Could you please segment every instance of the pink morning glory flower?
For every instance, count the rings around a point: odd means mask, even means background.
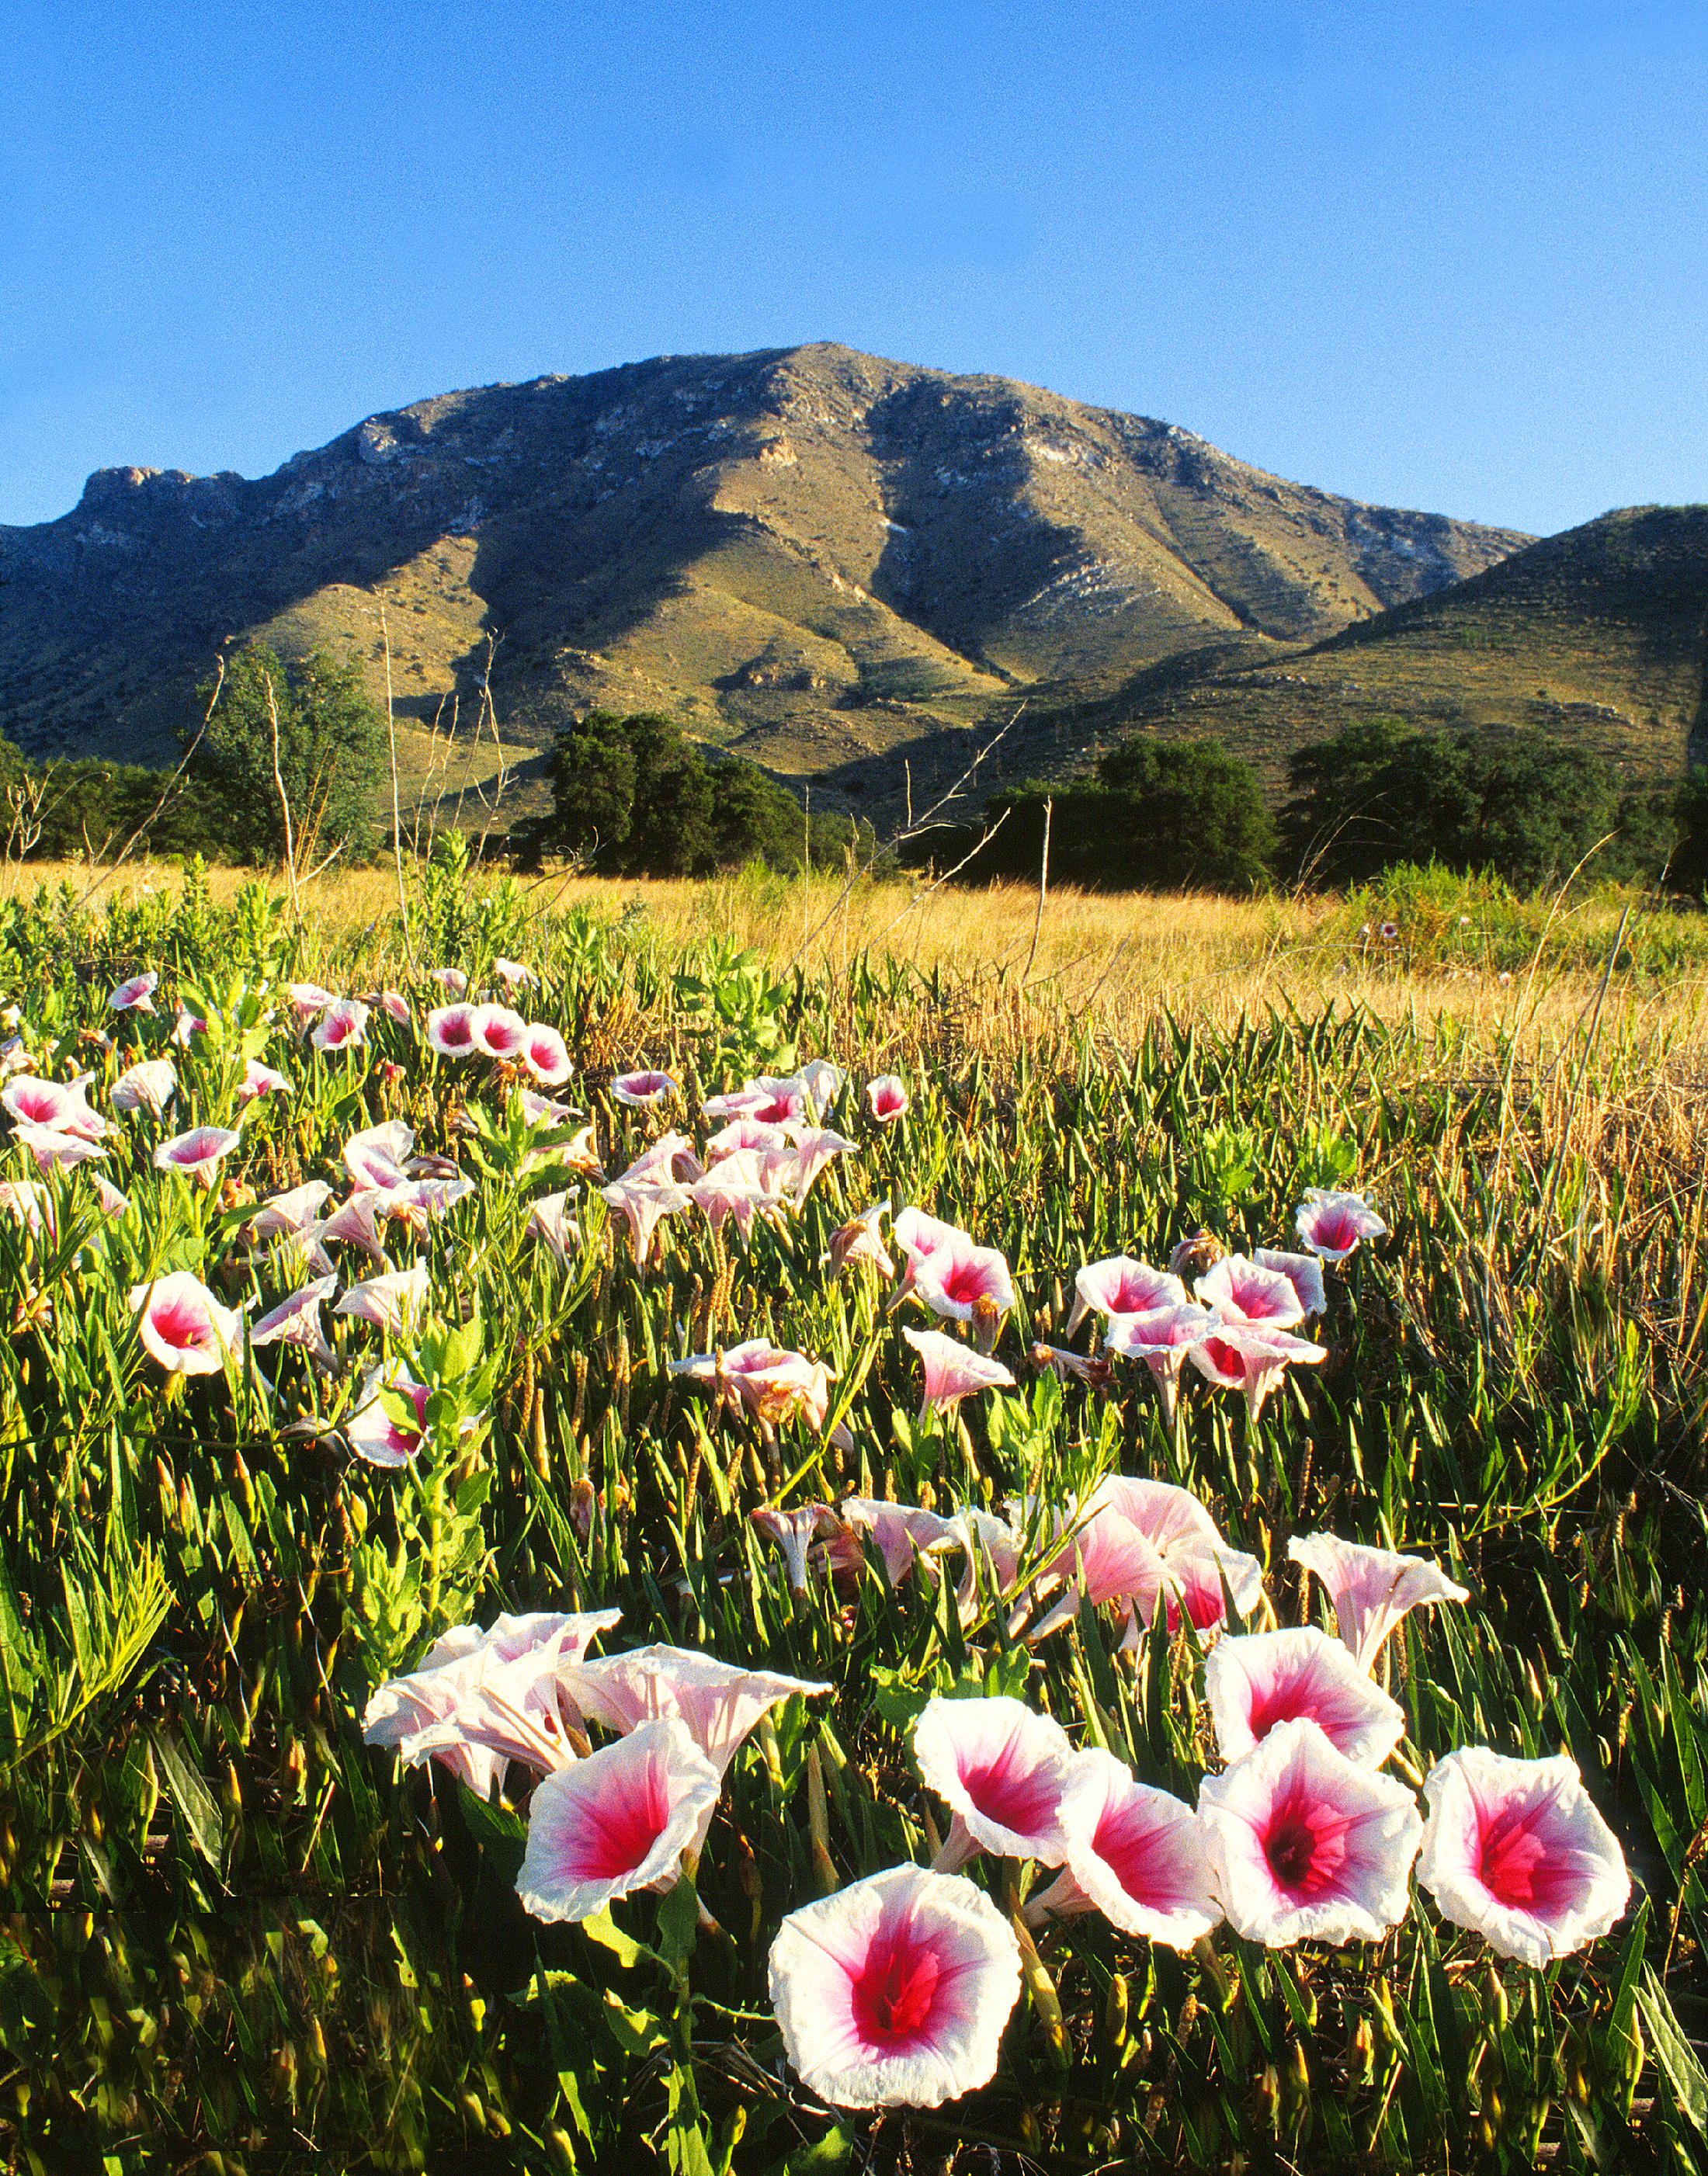
[[[1248,1616],[1262,1599],[1261,1569],[1254,1559],[1227,1545],[1205,1507],[1187,1490],[1159,1482],[1109,1475],[1087,1500],[1084,1521],[1040,1576],[1063,1574],[1069,1580],[1066,1593],[1027,1635],[1033,1641],[1045,1637],[1077,1611],[1082,1596],[1096,1606],[1110,1601],[1125,1603],[1127,1642],[1136,1641],[1139,1630],[1151,1624],[1160,1603],[1172,1633],[1183,1616],[1199,1632],[1221,1624],[1226,1616],[1225,1582],[1242,1616]]]
[[[1370,1671],[1389,1633],[1412,1608],[1450,1601],[1464,1602],[1469,1591],[1451,1580],[1429,1559],[1362,1545],[1324,1533],[1289,1538],[1288,1557],[1321,1580],[1334,1608],[1339,1635],[1362,1669]]]
[[[1303,1309],[1292,1283],[1281,1273],[1265,1269],[1242,1254],[1226,1254],[1195,1281],[1198,1299],[1226,1318],[1260,1323],[1281,1329],[1288,1329],[1303,1319]]]
[[[404,1164],[414,1150],[415,1131],[402,1120],[392,1120],[361,1130],[348,1138],[342,1150],[343,1161],[359,1188],[388,1190],[407,1183],[408,1174]]]
[[[1531,1760],[1502,1756],[1485,1747],[1459,1748],[1436,1764],[1424,1783],[1428,1810],[1417,1874],[1447,1920],[1480,1934],[1498,1954],[1539,1968],[1605,1934],[1624,1913],[1629,1898],[1629,1879],[1620,1846],[1584,1789],[1576,1765],[1565,1756]]]
[[[1223,1760],[1232,1763],[1254,1749],[1278,1724],[1303,1716],[1314,1720],[1341,1753],[1359,1765],[1378,1768],[1397,1745],[1406,1726],[1402,1707],[1374,1685],[1343,1646],[1313,1628],[1299,1628],[1222,1638],[1206,1658],[1205,1684]]]
[[[740,1151],[751,1151],[764,1155],[786,1155],[791,1146],[788,1134],[782,1126],[768,1124],[748,1118],[733,1118],[707,1140],[706,1152],[710,1166],[726,1156]]]
[[[335,993],[316,983],[307,982],[294,982],[287,984],[287,992],[298,1032],[306,1030],[311,1021],[336,1000]]]
[[[580,1661],[593,1640],[620,1621],[621,1612],[614,1608],[595,1613],[501,1614],[488,1631],[472,1624],[455,1627],[436,1640],[412,1673],[385,1681],[371,1696],[362,1720],[364,1742],[398,1747],[406,1765],[431,1756],[460,1776],[484,1800],[505,1773],[509,1755],[472,1737],[459,1737],[428,1748],[419,1741],[466,1710],[492,1673],[503,1671],[503,1697],[525,1712],[549,1710],[548,1723],[557,1709],[555,1671],[559,1662]],[[536,1753],[530,1738],[523,1758]],[[561,1765],[555,1750],[547,1767]]]
[[[1308,1252],[1335,1265],[1347,1259],[1363,1240],[1386,1236],[1388,1227],[1360,1194],[1308,1188],[1296,1216],[1296,1229]]]
[[[689,1198],[705,1215],[712,1231],[718,1230],[726,1217],[732,1217],[742,1241],[746,1245],[757,1217],[780,1219],[786,1215],[787,1205],[774,1194],[767,1190],[745,1167],[748,1160],[743,1153],[725,1158],[686,1189]]]
[[[895,1275],[895,1265],[881,1239],[880,1221],[889,1210],[889,1204],[883,1201],[867,1209],[832,1233],[828,1254],[819,1258],[819,1267],[828,1263],[835,1275],[853,1265],[868,1264],[877,1270],[881,1277],[887,1279]]]
[[[1190,1352],[1212,1329],[1216,1319],[1210,1310],[1188,1304],[1165,1305],[1150,1313],[1111,1317],[1105,1350],[1143,1361],[1157,1384],[1165,1425],[1172,1428],[1177,1405],[1180,1373]]]
[[[1326,1313],[1326,1300],[1321,1259],[1311,1254],[1300,1254],[1259,1248],[1254,1250],[1252,1259],[1259,1267],[1285,1277],[1292,1287],[1305,1321]]]
[[[1107,1318],[1145,1315],[1184,1305],[1188,1297],[1183,1281],[1168,1271],[1159,1271],[1133,1258],[1119,1255],[1083,1266],[1074,1276],[1075,1300],[1062,1336],[1069,1340],[1085,1314],[1094,1312]]]
[[[243,1077],[237,1089],[237,1100],[240,1108],[246,1107],[261,1095],[270,1093],[289,1093],[292,1085],[287,1076],[252,1058],[246,1060]]]
[[[57,1229],[53,1197],[49,1189],[39,1181],[0,1181],[0,1210],[33,1235],[41,1233],[45,1228],[51,1236]]]
[[[378,1011],[394,1024],[402,1026],[409,1026],[412,1015],[408,999],[400,992],[387,987],[369,993],[365,1001],[372,1009]]]
[[[677,1083],[668,1074],[655,1070],[636,1070],[615,1076],[611,1082],[611,1091],[617,1102],[628,1107],[655,1108],[679,1096]]]
[[[175,1095],[177,1085],[176,1074],[170,1059],[160,1058],[140,1061],[120,1074],[111,1089],[110,1099],[115,1110],[128,1114],[142,1109],[158,1118]]]
[[[335,1315],[361,1319],[394,1333],[418,1320],[428,1302],[428,1273],[426,1263],[418,1263],[405,1270],[388,1272],[351,1286],[334,1310]]]
[[[107,1002],[110,1009],[119,1012],[135,1010],[153,1012],[152,994],[158,987],[159,978],[157,973],[148,971],[123,982],[110,993]]]
[[[555,1129],[564,1124],[574,1113],[571,1107],[559,1103],[527,1089],[519,1089],[516,1093],[524,1117],[530,1129],[548,1125]],[[591,1127],[586,1130],[590,1140]]]
[[[956,1340],[938,1331],[903,1329],[904,1338],[918,1352],[924,1368],[925,1385],[920,1418],[930,1409],[952,1409],[962,1398],[987,1388],[1014,1388],[1014,1378],[1004,1365],[973,1352]]]
[[[907,1267],[897,1299],[911,1289],[916,1278],[938,1254],[958,1247],[970,1248],[975,1245],[969,1234],[911,1205],[903,1208],[895,1217],[892,1232],[893,1240],[906,1259]]]
[[[193,1036],[208,1034],[208,1024],[206,1020],[193,1014],[181,1003],[177,1008],[169,1039],[176,1047],[187,1050]]]
[[[915,1268],[911,1288],[927,1308],[939,1317],[971,1323],[981,1352],[987,1356],[994,1345],[1004,1316],[1015,1305],[1015,1295],[1006,1259],[998,1249],[976,1246],[958,1236],[955,1241],[935,1248],[926,1261]]]
[[[90,1173],[95,1184],[98,1205],[104,1215],[111,1217],[127,1214],[130,1206],[129,1199],[101,1173]]]
[[[558,1672],[559,1689],[584,1716],[624,1734],[647,1721],[666,1716],[681,1722],[721,1778],[741,1744],[770,1710],[793,1695],[812,1698],[833,1693],[834,1686],[768,1672],[742,1670],[702,1651],[657,1645],[621,1655],[568,1665]]]
[[[336,1275],[324,1276],[296,1291],[250,1326],[249,1341],[253,1348],[286,1342],[301,1346],[314,1357],[330,1366],[335,1357],[321,1329],[319,1308],[338,1288]]]
[[[385,1190],[384,1205],[388,1218],[402,1222],[418,1237],[426,1238],[430,1226],[443,1218],[455,1205],[474,1194],[476,1186],[473,1179],[461,1177],[454,1179],[425,1178],[407,1180],[402,1184]]]
[[[720,1794],[721,1776],[680,1722],[667,1717],[643,1723],[621,1739],[547,1775],[536,1788],[530,1803],[526,1848],[515,1886],[525,1910],[543,1920],[579,1921],[638,1890],[669,1888],[680,1875],[683,1852],[699,1848]]]
[[[1269,1395],[1277,1387],[1288,1364],[1320,1364],[1327,1357],[1327,1348],[1295,1336],[1270,1321],[1254,1321],[1217,1310],[1217,1319],[1210,1331],[1189,1348],[1189,1357],[1195,1368],[1218,1386],[1243,1390],[1249,1420],[1254,1423]]]
[[[175,1171],[204,1187],[211,1187],[221,1161],[241,1142],[241,1134],[231,1129],[203,1125],[159,1145],[151,1160],[156,1168]]]
[[[210,1374],[220,1372],[228,1355],[241,1348],[240,1317],[220,1303],[201,1281],[188,1270],[178,1270],[130,1289],[129,1301],[144,1348],[170,1374]]]
[[[628,1221],[634,1260],[643,1265],[650,1255],[658,1223],[666,1216],[683,1212],[689,1205],[690,1196],[680,1188],[670,1183],[638,1183],[620,1179],[600,1189],[600,1198],[611,1208],[619,1211]]]
[[[834,1130],[789,1121],[786,1129],[793,1144],[793,1156],[778,1161],[777,1178],[797,1207],[803,1202],[815,1179],[835,1156],[857,1152],[857,1144]]]
[[[318,1238],[353,1246],[383,1270],[389,1267],[379,1228],[389,1212],[387,1191],[379,1188],[358,1188],[336,1211],[317,1227]]]
[[[313,1047],[324,1053],[362,1047],[365,1045],[368,1009],[356,998],[340,998],[326,1009],[310,1036]]]
[[[960,1537],[951,1520],[918,1507],[863,1498],[848,1498],[836,1507],[840,1517],[858,1534],[867,1536],[882,1559],[891,1587],[898,1589],[919,1556],[960,1543]]]
[[[868,1108],[874,1121],[880,1125],[888,1125],[900,1118],[909,1108],[909,1096],[900,1076],[889,1074],[874,1078],[867,1084],[866,1095]]]
[[[822,1534],[835,1531],[835,1516],[824,1504],[813,1503],[785,1510],[771,1505],[758,1506],[749,1515],[755,1529],[776,1545],[783,1556],[791,1592],[803,1597],[808,1591],[808,1552],[809,1545]]]
[[[788,1914],[774,1940],[769,1960],[769,1988],[789,2060],[808,2090],[837,2106],[936,2108],[986,2084],[995,2073],[1001,2036],[1019,1995],[1021,1970],[1017,1939],[993,1901],[966,1879],[898,1864]]]
[[[809,1061],[802,1066],[796,1078],[806,1092],[814,1112],[821,1120],[840,1092],[848,1077],[846,1071],[829,1058],[821,1057]]]
[[[1230,1923],[1243,1938],[1276,1948],[1307,1940],[1331,1944],[1379,1939],[1406,1915],[1409,1902],[1409,1872],[1421,1839],[1422,1822],[1411,1793],[1394,1780],[1345,1758],[1312,1720],[1299,1718],[1277,1725],[1252,1753],[1200,1785],[1199,1817],[1215,1887]]]
[[[558,1086],[571,1078],[572,1066],[565,1040],[556,1029],[544,1023],[534,1023],[528,1027],[520,1056],[531,1076],[543,1086]]]
[[[726,1091],[702,1099],[701,1112],[707,1118],[737,1118],[751,1117],[759,1110],[770,1105],[774,1099],[763,1089],[749,1087],[742,1090]]]
[[[1102,1749],[1089,1749],[1077,1755],[1065,1818],[1069,1833],[1069,1863],[1053,1885],[1028,1901],[1025,1917],[1030,1925],[1096,1910],[1120,1930],[1185,1951],[1222,1918],[1193,1809],[1168,1792],[1140,1783],[1123,1761]]]
[[[475,1009],[466,1004],[458,1003],[428,1011],[424,1027],[429,1044],[438,1054],[453,1058],[465,1058],[479,1054],[480,1048],[475,1025]]]
[[[38,1168],[44,1175],[51,1170],[68,1168],[77,1164],[103,1159],[106,1151],[98,1145],[80,1137],[23,1119],[14,1121],[13,1139],[33,1156]]]
[[[313,1220],[333,1192],[329,1185],[321,1181],[311,1181],[296,1189],[269,1197],[252,1219],[253,1231],[257,1240],[301,1232]]]
[[[745,1341],[716,1353],[691,1356],[669,1363],[669,1372],[710,1389],[732,1413],[744,1410],[754,1417],[769,1441],[777,1426],[798,1415],[811,1428],[822,1429],[828,1414],[830,1371],[821,1363],[759,1338]]]
[[[29,1075],[23,1075],[10,1081],[0,1093],[0,1105],[13,1118],[90,1141],[100,1141],[108,1131],[107,1122],[87,1106],[84,1091],[87,1076],[73,1085]]]
[[[474,1009],[472,1028],[476,1042],[481,1053],[499,1061],[523,1058],[528,1047],[530,1030],[519,1014],[507,1008],[490,1004],[480,1005]]]
[[[948,1699],[934,1695],[914,1724],[913,1749],[923,1782],[949,1805],[955,1820],[935,1864],[939,1871],[954,1871],[982,1849],[1058,1866],[1067,1859],[1070,1846],[1065,1806],[1073,1778],[1074,1751],[1059,1724],[1009,1697]]]
[[[526,965],[498,955],[491,963],[491,971],[509,993],[537,984],[539,978],[536,973]]]
[[[570,1196],[564,1191],[536,1198],[531,1206],[526,1232],[543,1240],[562,1265],[568,1266],[572,1244],[579,1251],[580,1229],[568,1206]]]
[[[417,1455],[423,1439],[428,1392],[426,1386],[417,1383],[402,1361],[394,1359],[388,1367],[373,1368],[362,1383],[355,1409],[344,1428],[351,1450],[370,1464],[384,1468],[396,1468],[407,1463]],[[381,1395],[386,1391],[409,1401],[414,1406],[415,1426],[402,1426],[387,1412]]]

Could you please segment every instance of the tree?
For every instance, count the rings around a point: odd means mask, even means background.
[[[256,862],[286,857],[287,844],[299,871],[336,852],[351,862],[366,858],[371,849],[373,808],[387,758],[384,721],[365,693],[358,666],[318,653],[290,668],[265,645],[239,650],[228,662],[223,688],[191,768],[218,803],[223,848],[235,858]],[[211,683],[197,692],[204,710],[213,693]]]
[[[1623,873],[1658,862],[1664,849],[1664,824],[1645,794],[1627,790],[1611,760],[1535,731],[1461,730],[1451,734],[1412,730],[1390,718],[1346,726],[1333,740],[1298,749],[1289,763],[1293,796],[1281,813],[1285,852],[1304,879],[1333,884],[1366,882],[1395,862],[1436,863],[1454,871],[1488,870],[1526,888],[1565,873],[1602,840],[1612,840],[1598,866],[1606,874]]]
[[[966,880],[980,883],[998,876],[1034,881],[1040,873],[1047,803],[1050,881],[1102,890],[1194,888],[1243,893],[1265,882],[1275,837],[1254,771],[1215,742],[1164,743],[1140,738],[1123,743],[1101,761],[1098,781],[1051,785],[1026,781],[994,796],[987,807],[987,822],[1002,826],[966,865]],[[929,832],[920,842],[937,862],[953,865],[976,843],[956,830]]]

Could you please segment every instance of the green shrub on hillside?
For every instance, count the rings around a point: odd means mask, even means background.
[[[190,770],[215,802],[224,851],[231,858],[259,863],[280,860],[289,848],[300,871],[336,854],[349,864],[367,858],[372,848],[371,814],[386,760],[384,723],[365,694],[358,666],[320,654],[287,667],[269,647],[255,645],[229,659],[216,704],[212,683],[197,691],[204,710],[182,736],[190,745],[210,702],[213,711]],[[288,825],[280,790],[290,807]]]
[[[1533,731],[1421,732],[1385,716],[1346,726],[1332,740],[1301,748],[1289,760],[1292,797],[1280,814],[1283,863],[1307,882],[1343,884],[1367,882],[1393,864],[1434,862],[1454,871],[1490,871],[1525,889],[1564,876],[1604,840],[1598,867],[1608,875],[1651,871],[1664,857],[1668,826],[1664,797],[1633,792],[1608,759]]]
[[[1048,812],[1050,880],[1099,890],[1185,888],[1242,893],[1265,882],[1275,840],[1254,772],[1215,743],[1165,743],[1137,738],[1123,743],[1102,759],[1096,781],[1058,786],[1025,781],[993,797],[986,808],[989,837],[966,864],[966,880],[1036,879],[1042,864],[1046,807]],[[950,866],[976,844],[972,831],[936,830],[915,842],[917,857]]]
[[[813,862],[839,863],[847,848],[870,847],[870,831],[840,813],[807,818],[795,797],[751,764],[709,756],[666,715],[593,711],[557,736],[552,759],[552,814],[523,827],[512,840],[523,862],[536,864],[547,852],[581,856],[601,874],[660,877],[698,875],[757,860],[783,873],[797,870],[809,846]]]

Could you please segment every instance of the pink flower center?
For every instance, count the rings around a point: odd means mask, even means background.
[[[976,1300],[989,1294],[993,1281],[991,1271],[983,1265],[957,1260],[950,1265],[939,1281],[944,1297],[958,1303],[971,1305]]]
[[[1477,1873],[1495,1901],[1511,1909],[1549,1912],[1575,1896],[1580,1885],[1573,1869],[1551,1853],[1548,1838],[1538,1831],[1548,1808],[1541,1804],[1500,1808],[1487,1819],[1482,1832]]]
[[[1018,1836],[1029,1836],[1054,1828],[1058,1792],[1051,1780],[1036,1772],[1023,1772],[1011,1754],[962,1772],[960,1781],[976,1813]]]
[[[909,1930],[879,1931],[853,1982],[853,2010],[857,2028],[866,2044],[885,2047],[916,2038],[929,2023],[943,1968],[935,1952],[911,1939]]]
[[[464,1016],[447,1020],[440,1024],[438,1032],[439,1041],[443,1045],[454,1047],[472,1046],[474,1040],[473,1030],[467,1018]]]
[[[178,1301],[150,1308],[150,1324],[163,1342],[180,1352],[200,1349],[211,1341],[210,1326],[205,1315],[188,1301]]]
[[[1359,1233],[1353,1218],[1345,1210],[1319,1212],[1314,1224],[1313,1235],[1317,1246],[1337,1253],[1349,1251],[1358,1243]]]
[[[1260,1740],[1279,1724],[1303,1716],[1321,1722],[1322,1718],[1308,1697],[1308,1676],[1303,1673],[1294,1673],[1272,1682],[1266,1689],[1256,1693],[1248,1716],[1249,1725],[1254,1738]]]
[[[577,1830],[570,1842],[570,1877],[576,1881],[611,1881],[633,1871],[644,1862],[669,1822],[669,1805],[661,1780],[650,1771],[643,1782],[608,1803],[585,1803],[580,1809]]]
[[[1351,1820],[1330,1805],[1310,1803],[1302,1785],[1297,1783],[1273,1805],[1261,1839],[1265,1858],[1278,1886],[1295,1901],[1313,1898],[1335,1886],[1349,1854],[1346,1838]]]

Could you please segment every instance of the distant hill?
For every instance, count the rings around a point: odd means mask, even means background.
[[[1274,795],[1284,784],[1286,753],[1357,720],[1384,714],[1425,728],[1527,726],[1570,737],[1613,757],[1634,781],[1676,776],[1687,755],[1708,759],[1708,507],[1628,509],[1530,545],[1473,578],[1408,601],[1283,656],[1223,645],[1143,667],[1105,699],[1044,708],[1004,751],[1009,770],[1068,769],[1081,754],[1138,731],[1172,737],[1215,736],[1256,766]]]
[[[670,710],[690,728],[853,807],[892,803],[906,755],[922,786],[1025,699],[1022,745],[1063,763],[1118,719],[1192,731],[1227,706],[1235,737],[1282,732],[1256,721],[1283,672],[1354,683],[1395,650],[1353,639],[1409,610],[1419,632],[1444,622],[1433,599],[1499,566],[1529,541],[1517,533],[1360,503],[1264,475],[1172,424],[1091,407],[998,378],[959,378],[820,345],[740,356],[661,358],[591,376],[449,394],[370,419],[258,481],[133,468],[97,471],[73,513],[32,528],[0,528],[0,726],[29,750],[162,758],[222,642],[260,634],[297,656],[320,645],[356,655],[383,695],[382,596],[408,771],[422,775],[431,720],[457,710],[464,743],[492,641],[491,689],[508,753],[544,747],[555,726],[592,705]],[[1543,682],[1575,700],[1583,681],[1559,666]],[[1682,699],[1669,677],[1654,703],[1663,721]]]

